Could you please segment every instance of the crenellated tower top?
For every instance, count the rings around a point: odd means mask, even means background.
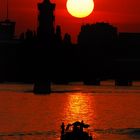
[[[53,41],[54,37],[54,34],[55,30],[54,32],[55,28],[54,30],[55,17],[54,12],[56,4],[55,6],[55,4],[50,2],[50,0],[43,0],[43,2],[42,3],[38,3],[38,8],[39,12],[38,17],[38,29],[37,34],[39,39],[42,41],[51,43]]]

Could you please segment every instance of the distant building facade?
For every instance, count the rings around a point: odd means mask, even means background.
[[[15,31],[15,27],[16,23],[11,21],[7,19],[8,20],[2,21],[0,21],[0,40],[10,40],[14,38]]]
[[[128,46],[133,47],[139,47],[140,45],[140,33],[134,33],[124,32],[120,32],[119,35],[119,39],[120,43],[126,47],[130,47]]]

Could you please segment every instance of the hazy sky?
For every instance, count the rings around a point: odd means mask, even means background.
[[[69,14],[66,9],[66,1],[68,0],[52,0],[51,2],[57,3],[56,4],[56,8],[55,12],[56,18],[56,24],[57,24],[61,25],[63,35],[66,31],[67,32],[73,35],[72,36],[73,40],[76,40],[76,35],[80,30],[80,26],[85,23],[92,23],[104,21],[105,22],[109,22],[118,27],[119,31],[123,31],[140,32],[140,0],[94,0],[95,6],[93,13],[88,17],[87,18],[79,19],[75,18],[70,15]],[[37,3],[43,1],[41,0],[9,0],[9,17],[17,22],[16,31],[18,35],[21,31],[26,31],[27,28],[32,28],[30,29],[36,30],[37,24],[37,12],[38,14],[37,7]],[[3,20],[6,14],[6,0],[0,0],[0,18]]]

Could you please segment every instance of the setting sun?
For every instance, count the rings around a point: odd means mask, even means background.
[[[94,4],[93,0],[67,0],[67,2],[66,6],[69,13],[73,16],[79,18],[83,18],[89,16],[92,12],[94,8]]]

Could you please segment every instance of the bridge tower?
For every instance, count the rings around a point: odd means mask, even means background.
[[[36,62],[36,81],[34,87],[34,93],[38,93],[38,94],[42,93],[46,94],[51,92],[51,72],[52,74],[51,60],[52,48],[54,44],[55,30],[55,24],[54,26],[55,20],[54,12],[55,8],[55,4],[50,2],[50,0],[43,0],[42,2],[37,5],[39,13],[38,16],[38,20],[37,37],[39,42],[39,46],[36,53],[36,56],[38,56]]]
[[[48,46],[52,46],[54,38],[55,30],[54,32],[55,28],[54,26],[55,20],[54,12],[55,8],[56,5],[55,4],[50,2],[50,0],[43,0],[43,2],[42,3],[38,3],[38,8],[39,12],[38,17],[38,24],[37,35],[40,41],[40,42],[44,43]]]

